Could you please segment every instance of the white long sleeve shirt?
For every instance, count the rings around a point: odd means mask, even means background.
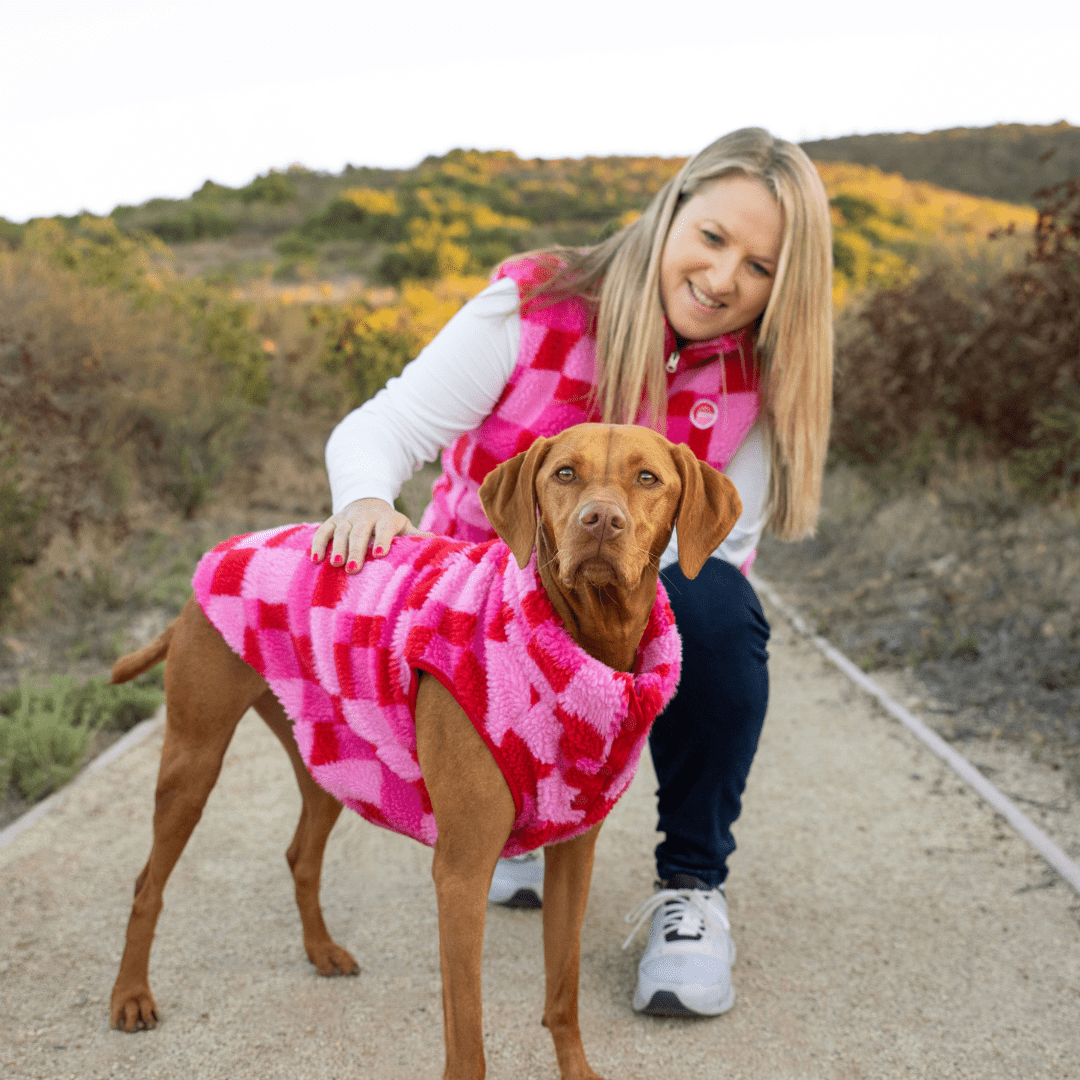
[[[425,462],[433,460],[462,434],[479,426],[492,412],[516,365],[520,336],[517,284],[509,277],[493,283],[462,307],[421,353],[371,399],[345,417],[334,430],[326,446],[326,463],[335,514],[357,499],[373,497],[392,503],[405,481]],[[768,448],[759,418],[723,472],[737,487],[744,509],[730,534],[713,555],[740,567],[756,548],[765,525],[770,472]],[[678,561],[677,538],[675,534],[661,559],[661,569]]]

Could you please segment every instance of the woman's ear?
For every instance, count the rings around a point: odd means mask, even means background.
[[[536,502],[535,479],[553,440],[548,438],[537,438],[528,449],[496,467],[486,476],[479,490],[479,497],[487,518],[498,535],[508,545],[520,568],[524,568],[530,560],[536,537]]]
[[[680,569],[689,580],[695,578],[708,558],[728,534],[742,513],[742,503],[734,484],[723,474],[706,463],[699,460],[684,443],[672,446],[673,459],[682,480],[682,490],[676,520]]]

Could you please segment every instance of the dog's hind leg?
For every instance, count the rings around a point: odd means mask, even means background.
[[[303,800],[300,818],[286,857],[294,878],[296,900],[302,922],[304,945],[308,957],[322,976],[359,974],[359,965],[349,952],[333,941],[324,922],[319,897],[322,863],[327,839],[342,809],[342,804],[315,782],[303,761],[294,737],[292,724],[280,703],[268,689],[253,706],[279,739],[290,757]]]
[[[158,1018],[148,981],[148,962],[156,924],[162,907],[165,884],[201,816],[205,802],[218,777],[224,755],[241,716],[267,688],[263,679],[231,651],[192,599],[173,628],[165,680],[167,708],[166,729],[155,799],[154,836],[150,858],[137,880],[123,958],[111,998],[111,1024],[126,1031],[154,1027]]]

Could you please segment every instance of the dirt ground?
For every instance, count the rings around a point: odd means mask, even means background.
[[[915,695],[934,702],[926,721],[959,748],[1001,738],[1019,744],[1050,769],[1068,773],[1074,798],[1080,791],[1080,506],[1024,504],[994,472],[962,472],[883,496],[861,472],[840,467],[827,475],[821,527],[815,540],[791,546],[766,540],[756,566],[819,631],[867,671],[909,672],[921,686]]]
[[[624,953],[625,914],[652,890],[655,780],[647,760],[601,833],[583,941],[581,1008],[587,1050],[595,1069],[612,1080],[677,1075],[776,1080],[894,1080],[898,1078],[1080,1078],[1080,899],[942,764],[831,667],[771,611],[771,705],[739,824],[729,892],[735,941],[737,1003],[729,1015],[701,1021],[639,1017],[629,1007],[644,934]],[[252,714],[242,722],[204,817],[169,884],[150,972],[162,1019],[155,1031],[127,1035],[108,1029],[107,1000],[120,955],[133,881],[147,854],[160,729],[105,770],[69,788],[55,810],[0,851],[0,1070],[12,1080],[188,1077],[273,1080],[437,1077],[442,1056],[436,916],[428,850],[347,814],[330,838],[322,896],[331,930],[361,961],[359,978],[320,979],[306,961],[284,858],[300,803],[287,761],[270,732]],[[543,992],[538,913],[490,908],[483,970],[488,1076],[530,1080],[556,1076],[550,1038],[538,1022]],[[999,775],[1011,776],[1016,747],[997,739]],[[1080,856],[1075,815],[1067,850]]]

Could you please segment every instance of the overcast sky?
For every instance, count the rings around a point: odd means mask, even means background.
[[[155,196],[185,197],[209,178],[235,187],[267,169],[300,162],[311,168],[337,172],[347,163],[403,167],[458,146],[510,149],[525,157],[692,153],[725,131],[755,123],[793,140],[882,131],[919,131],[1007,122],[1080,124],[1080,3],[1050,0],[1020,8],[1003,0],[916,0],[896,5],[848,0],[710,0],[689,4],[594,0],[425,0],[286,3],[184,0],[0,0],[0,215],[12,220],[88,209],[98,213]]]

